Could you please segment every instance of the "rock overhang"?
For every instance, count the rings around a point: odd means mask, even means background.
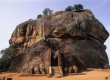
[[[68,67],[65,65],[71,65],[73,64],[69,64],[72,62],[74,56],[76,59],[76,65],[79,67],[84,69],[86,65],[86,67],[102,67],[109,62],[106,54],[105,49],[104,43],[107,38],[108,38],[109,34],[102,24],[98,21],[90,10],[86,10],[82,12],[69,12],[63,11],[57,12],[53,14],[41,17],[41,18],[35,20],[27,21],[18,25],[14,32],[13,33],[10,40],[10,44],[19,43],[20,47],[20,49],[18,49],[22,52],[26,52],[26,50],[28,50],[26,56],[27,54],[30,59],[33,59],[33,56],[30,55],[34,55],[34,57],[38,57],[40,58],[43,57],[44,61],[45,62],[47,58],[46,58],[42,56],[46,56],[49,57],[48,52],[48,51],[50,48],[53,52],[57,51],[57,50],[60,45],[60,50],[63,54],[64,55],[65,63],[64,67]],[[47,45],[44,40],[47,35],[49,39],[49,43]],[[11,67],[14,67],[12,64]],[[41,56],[39,57],[39,55],[43,55]],[[94,63],[93,65],[90,63]],[[21,66],[20,63],[19,65]],[[70,59],[71,61],[69,61]],[[26,62],[25,60],[24,62]],[[35,56],[36,55],[38,56]],[[28,60],[27,61],[28,63]],[[13,62],[14,64],[14,61]],[[22,64],[22,61],[21,62]]]
[[[35,20],[27,21],[17,26],[16,30],[13,32],[12,37],[13,38],[15,37],[13,36],[20,37],[23,39],[25,39],[22,37],[31,36],[33,37],[33,34],[36,38],[38,32],[39,36],[47,36],[47,35],[54,38],[60,37],[60,38],[62,37],[63,39],[63,35],[66,35],[70,37],[82,37],[87,38],[89,36],[94,38],[102,42],[103,43],[105,42],[109,35],[109,34],[102,24],[97,20],[91,11],[87,9],[88,10],[86,10],[82,12],[67,12],[63,11],[57,12],[53,14],[45,16],[44,16],[41,18],[37,20]],[[10,40],[10,44],[12,42],[13,44],[13,40]],[[34,35],[33,32],[35,29],[37,33],[34,32]],[[22,39],[21,41],[23,41]],[[15,42],[17,42],[16,40]],[[19,40],[18,41],[19,43]]]

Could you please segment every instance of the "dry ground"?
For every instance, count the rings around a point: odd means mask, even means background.
[[[82,73],[82,74],[75,75],[75,74],[70,75],[59,78],[55,78],[55,77],[48,78],[45,76],[38,76],[40,77],[34,76],[18,76],[18,74],[16,73],[4,73],[0,74],[0,77],[6,76],[4,77],[10,77],[14,79],[12,80],[110,80],[110,70],[103,70],[99,69],[97,70],[87,71]]]

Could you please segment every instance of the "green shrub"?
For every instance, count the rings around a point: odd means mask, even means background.
[[[41,13],[40,15],[39,13],[37,17],[38,18],[42,17]]]
[[[77,5],[74,5],[74,9],[75,11],[79,11],[83,10],[83,5],[79,4],[75,4]]]
[[[66,11],[72,11],[73,9],[73,7],[72,6],[68,6],[65,10]]]
[[[43,12],[44,15],[47,15],[52,14],[53,10],[50,10],[50,8],[45,8]]]
[[[110,67],[110,65],[109,64],[105,64],[104,67],[104,69],[109,69]]]
[[[11,63],[11,61],[10,60],[1,58],[0,61],[0,71],[6,71],[9,67]]]
[[[10,46],[10,47],[3,50],[1,52],[3,55],[1,59],[0,60],[0,71],[4,71],[8,70],[9,66],[10,66],[11,62],[14,58],[15,57],[17,52],[18,52],[18,49],[19,45],[18,44],[14,44]]]

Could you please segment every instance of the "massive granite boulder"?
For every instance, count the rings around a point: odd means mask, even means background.
[[[22,23],[18,25],[12,34],[11,38],[9,41],[10,45],[17,44],[19,45],[19,49],[18,47],[19,52],[15,54],[17,55],[16,56],[12,62],[10,67],[9,70],[12,71],[22,71],[28,73],[33,73],[32,69],[36,70],[33,72],[35,73],[41,74],[48,73],[48,67],[51,66],[58,66],[58,61],[55,57],[57,51],[59,50],[60,53],[62,58],[61,60],[64,73],[73,72],[73,65],[75,65],[78,69],[79,71],[84,70],[87,68],[103,68],[105,64],[109,64],[107,55],[105,51],[106,49],[106,45],[105,47],[104,43],[109,36],[109,34],[102,24],[98,21],[90,10],[84,10],[86,11],[78,12],[71,12],[61,11],[53,13],[54,14],[47,15],[35,20],[30,20]],[[38,70],[39,68],[39,72]]]

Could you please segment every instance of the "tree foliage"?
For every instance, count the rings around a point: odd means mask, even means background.
[[[41,13],[40,15],[39,13],[37,17],[38,18],[42,17]]]
[[[47,15],[52,14],[53,10],[50,10],[50,8],[45,8],[43,12],[44,15]]]
[[[75,11],[79,11],[83,10],[83,5],[79,4],[75,4],[77,5],[74,5],[74,9]]]
[[[66,11],[72,11],[73,9],[73,7],[72,6],[68,6],[65,10]]]
[[[3,71],[7,70],[8,69],[10,65],[12,60],[13,60],[16,55],[16,54],[18,51],[18,49],[16,49],[20,46],[18,44],[14,44],[10,46],[10,47],[3,50],[1,52],[3,55],[1,59],[0,60],[0,70]]]
[[[10,60],[1,58],[0,61],[0,71],[6,71],[9,67],[11,63],[11,61]]]
[[[104,67],[104,69],[110,69],[110,65],[109,64],[105,64]]]

